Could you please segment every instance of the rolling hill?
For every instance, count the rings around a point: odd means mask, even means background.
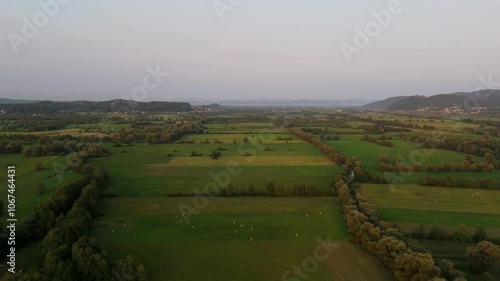
[[[448,94],[440,94],[428,97],[417,95],[407,97],[403,96],[392,97],[384,100],[368,104],[362,107],[368,109],[383,109],[391,111],[404,110],[416,110],[420,108],[432,107],[439,108],[458,106],[462,108],[466,106],[471,107],[479,106],[488,107],[500,107],[500,90],[491,90],[484,90],[473,92],[459,92]]]

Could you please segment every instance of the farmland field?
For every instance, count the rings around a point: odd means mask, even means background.
[[[8,165],[16,165],[16,188],[15,195],[18,203],[16,205],[16,215],[19,221],[26,219],[31,213],[33,209],[38,203],[46,201],[56,189],[80,177],[79,174],[68,171],[62,171],[62,167],[66,166],[66,157],[52,156],[34,157],[28,158],[21,155],[10,155],[7,157],[0,157],[0,167],[5,167]],[[41,194],[37,194],[36,186],[40,183],[45,186],[45,191]],[[43,170],[35,171],[35,162],[40,162],[44,165]],[[7,188],[2,188],[0,191],[0,198],[7,198]],[[4,183],[7,182],[7,173],[0,173],[0,182]],[[4,219],[7,215],[3,214],[0,219]]]
[[[318,244],[317,238],[330,239],[338,247],[338,253],[334,252],[331,257],[310,274],[309,280],[333,280],[337,281],[352,280],[387,280],[386,273],[378,267],[376,263],[347,241],[347,234],[339,208],[331,197],[308,198],[213,198],[199,214],[189,216],[189,223],[185,223],[187,218],[180,215],[179,204],[192,205],[193,198],[147,198],[107,199],[102,202],[105,215],[94,222],[94,234],[112,255],[119,257],[128,254],[132,254],[137,257],[147,266],[150,280],[165,280],[161,277],[169,274],[170,280],[281,280],[283,274],[294,265],[300,265],[304,258],[311,256]],[[359,275],[351,275],[354,268],[360,268]],[[349,255],[340,254],[348,251]]]
[[[452,188],[438,188],[418,186],[409,184],[392,186],[384,185],[364,184],[361,189],[363,194],[378,207],[380,219],[392,222],[403,222],[445,225],[456,225],[461,224],[472,227],[482,226],[489,229],[492,235],[499,232],[500,228],[500,210],[498,207],[500,203],[500,192],[496,190],[483,190]],[[410,233],[409,229],[405,229]]]
[[[272,148],[274,151],[258,151],[254,148],[249,146],[255,153],[249,157],[241,156],[238,152],[239,144],[160,144],[156,145],[140,144],[130,147],[108,147],[113,157],[97,159],[96,162],[101,163],[112,176],[108,182],[120,196],[149,196],[164,195],[177,192],[190,192],[195,188],[201,189],[208,183],[214,181],[214,175],[226,170],[228,164],[237,164],[240,173],[231,177],[231,184],[236,187],[245,188],[249,185],[253,185],[258,190],[263,190],[267,184],[271,181],[278,185],[293,184],[307,184],[314,185],[321,189],[331,187],[333,174],[341,169],[331,164],[323,155],[305,142],[294,144],[271,144],[266,146]],[[209,158],[209,153],[220,146],[228,150],[222,151],[222,156],[216,160]],[[204,155],[197,157],[189,157],[193,149]],[[171,153],[173,157],[166,157]]]

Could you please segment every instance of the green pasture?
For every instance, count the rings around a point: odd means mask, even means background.
[[[97,158],[93,160],[101,164],[110,175],[107,186],[111,187],[121,196],[155,196],[178,192],[192,192],[195,188],[202,190],[209,183],[231,183],[235,188],[239,186],[244,189],[253,184],[256,190],[264,190],[267,184],[271,181],[278,185],[288,185],[301,184],[314,185],[321,188],[331,188],[333,181],[333,175],[342,168],[333,165],[313,147],[304,142],[297,144],[268,144],[274,151],[257,151],[256,146],[249,145],[244,147],[243,151],[247,150],[252,151],[252,156],[241,156],[238,144],[160,144],[156,145],[140,144],[130,147],[108,147],[112,156],[105,158]],[[208,154],[219,146],[226,148],[218,160],[212,159]],[[204,156],[192,157],[188,156],[194,150]],[[232,174],[227,171],[238,171]],[[174,157],[167,157],[171,153]]]
[[[134,255],[146,266],[151,281],[165,280],[166,276],[171,280],[281,280],[283,274],[294,265],[300,265],[305,258],[312,256],[317,245],[317,238],[327,239],[329,236],[332,242],[346,244],[346,248],[341,257],[357,251],[346,242],[347,234],[339,207],[332,198],[325,197],[315,198],[210,198],[205,208],[200,209],[198,214],[187,216],[182,216],[179,210],[179,204],[194,206],[193,198],[155,198],[105,199],[101,201],[104,216],[97,218],[94,223],[94,235],[113,258],[120,258],[128,254]],[[310,273],[309,280],[355,280],[335,278],[336,274],[329,265],[330,259],[324,263],[320,263],[317,270]],[[359,268],[364,272],[370,269],[370,280],[385,280],[367,256],[358,255],[352,266],[362,263],[364,268]]]
[[[15,165],[16,174],[15,181],[16,186],[14,195],[16,200],[16,217],[20,220],[26,219],[31,214],[34,207],[39,203],[47,200],[56,189],[80,177],[77,173],[62,171],[66,164],[66,156],[25,157],[20,154],[2,154],[0,158],[0,166],[3,170],[0,174],[0,183],[5,187],[0,190],[0,200],[2,200],[5,206],[4,213],[0,218],[6,218],[7,202],[8,198],[7,179],[7,165]],[[36,187],[39,182],[45,185],[45,194],[37,195]],[[35,171],[35,163],[39,161],[44,164],[44,168],[39,171]]]
[[[468,154],[440,149],[424,149],[419,147],[417,143],[409,141],[397,139],[390,140],[394,145],[394,147],[388,147],[362,140],[360,135],[355,134],[353,135],[341,135],[341,139],[337,141],[326,141],[326,143],[350,156],[357,156],[359,160],[363,163],[363,167],[368,170],[377,171],[380,156],[385,155],[391,159],[398,157],[405,163],[409,163],[420,162],[425,169],[427,163],[439,164],[446,161],[459,162],[464,161]],[[483,161],[483,157],[472,156],[473,161]],[[378,138],[378,135],[372,135],[372,137]]]
[[[420,223],[431,224],[455,225],[462,224],[473,227],[481,226],[489,228],[500,228],[500,191],[496,190],[485,190],[471,189],[431,187],[426,187],[408,184],[391,186],[386,185],[362,184],[361,191],[370,201],[378,207],[380,219],[387,221]]]

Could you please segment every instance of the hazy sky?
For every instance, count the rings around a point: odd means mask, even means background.
[[[37,1],[3,1],[0,6],[0,97],[63,100],[104,100],[120,98],[155,100],[203,99],[210,100],[262,98],[291,99],[306,98],[313,99],[380,98],[397,95],[432,94],[475,90],[479,76],[492,74],[500,81],[500,0],[417,0],[400,0],[400,12],[391,16],[391,21],[377,33],[375,28],[371,42],[352,55],[350,64],[339,47],[342,42],[354,46],[355,27],[363,29],[375,19],[371,13],[386,10],[391,0],[378,1],[276,0],[66,0],[48,17],[48,23],[44,23],[44,10]],[[167,78],[160,77],[160,83],[148,78],[147,68],[157,68],[170,74]],[[22,34],[32,22],[39,31]],[[57,0],[40,0],[41,3],[53,2]]]

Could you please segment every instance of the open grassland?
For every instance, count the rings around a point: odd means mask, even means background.
[[[235,188],[239,186],[244,189],[253,184],[256,190],[263,190],[267,184],[271,181],[279,185],[308,184],[322,188],[332,188],[333,175],[342,168],[333,165],[313,147],[305,143],[296,144],[273,144],[267,145],[274,151],[256,151],[255,147],[249,146],[253,156],[241,156],[238,145],[229,144],[225,145],[213,144],[171,144],[159,145],[137,144],[132,147],[109,147],[112,156],[93,160],[103,165],[111,176],[107,184],[111,187],[121,196],[156,196],[179,192],[192,192],[195,187],[203,191],[204,186],[215,181],[218,175],[227,171],[227,165],[236,163],[236,169],[241,172],[230,176],[229,181]],[[228,150],[222,151],[222,156],[216,160],[210,158],[209,153],[220,146]],[[203,156],[189,157],[193,150],[203,154]],[[175,156],[167,157],[168,153]]]
[[[63,156],[25,157],[19,154],[3,154],[0,158],[0,166],[4,170],[0,175],[0,183],[4,184],[4,188],[0,189],[0,198],[4,203],[5,209],[7,209],[7,165],[15,165],[16,175],[15,182],[16,216],[19,221],[26,219],[31,214],[33,209],[38,203],[46,201],[56,189],[80,177],[80,175],[72,172],[67,172],[61,171],[62,167],[66,165],[66,158]],[[36,187],[39,182],[45,186],[45,193],[38,195]],[[38,161],[45,165],[41,171],[35,171],[35,163]],[[1,217],[5,218],[5,214]]]
[[[199,214],[186,217],[180,215],[179,204],[193,205],[193,198],[160,198],[119,198],[102,200],[102,204],[104,216],[94,220],[94,235],[113,257],[120,257],[130,253],[140,259],[148,269],[150,280],[165,280],[166,275],[171,280],[281,280],[283,274],[294,265],[300,265],[305,258],[312,256],[318,244],[317,238],[330,239],[338,248],[338,252],[334,252],[329,259],[319,265],[317,270],[310,273],[309,280],[389,280],[372,260],[356,247],[346,242],[347,234],[339,207],[331,197],[311,198],[213,198]],[[348,276],[353,274],[353,269],[361,273],[357,276]]]
[[[414,185],[397,185],[393,186],[369,184],[364,184],[361,189],[362,193],[373,203],[378,207],[379,212],[379,216],[382,220],[396,222],[406,222],[430,224],[455,225],[462,224],[473,227],[481,226],[492,229],[496,233],[496,228],[500,228],[500,192],[496,190],[484,190],[452,188],[441,188],[425,187]]]

